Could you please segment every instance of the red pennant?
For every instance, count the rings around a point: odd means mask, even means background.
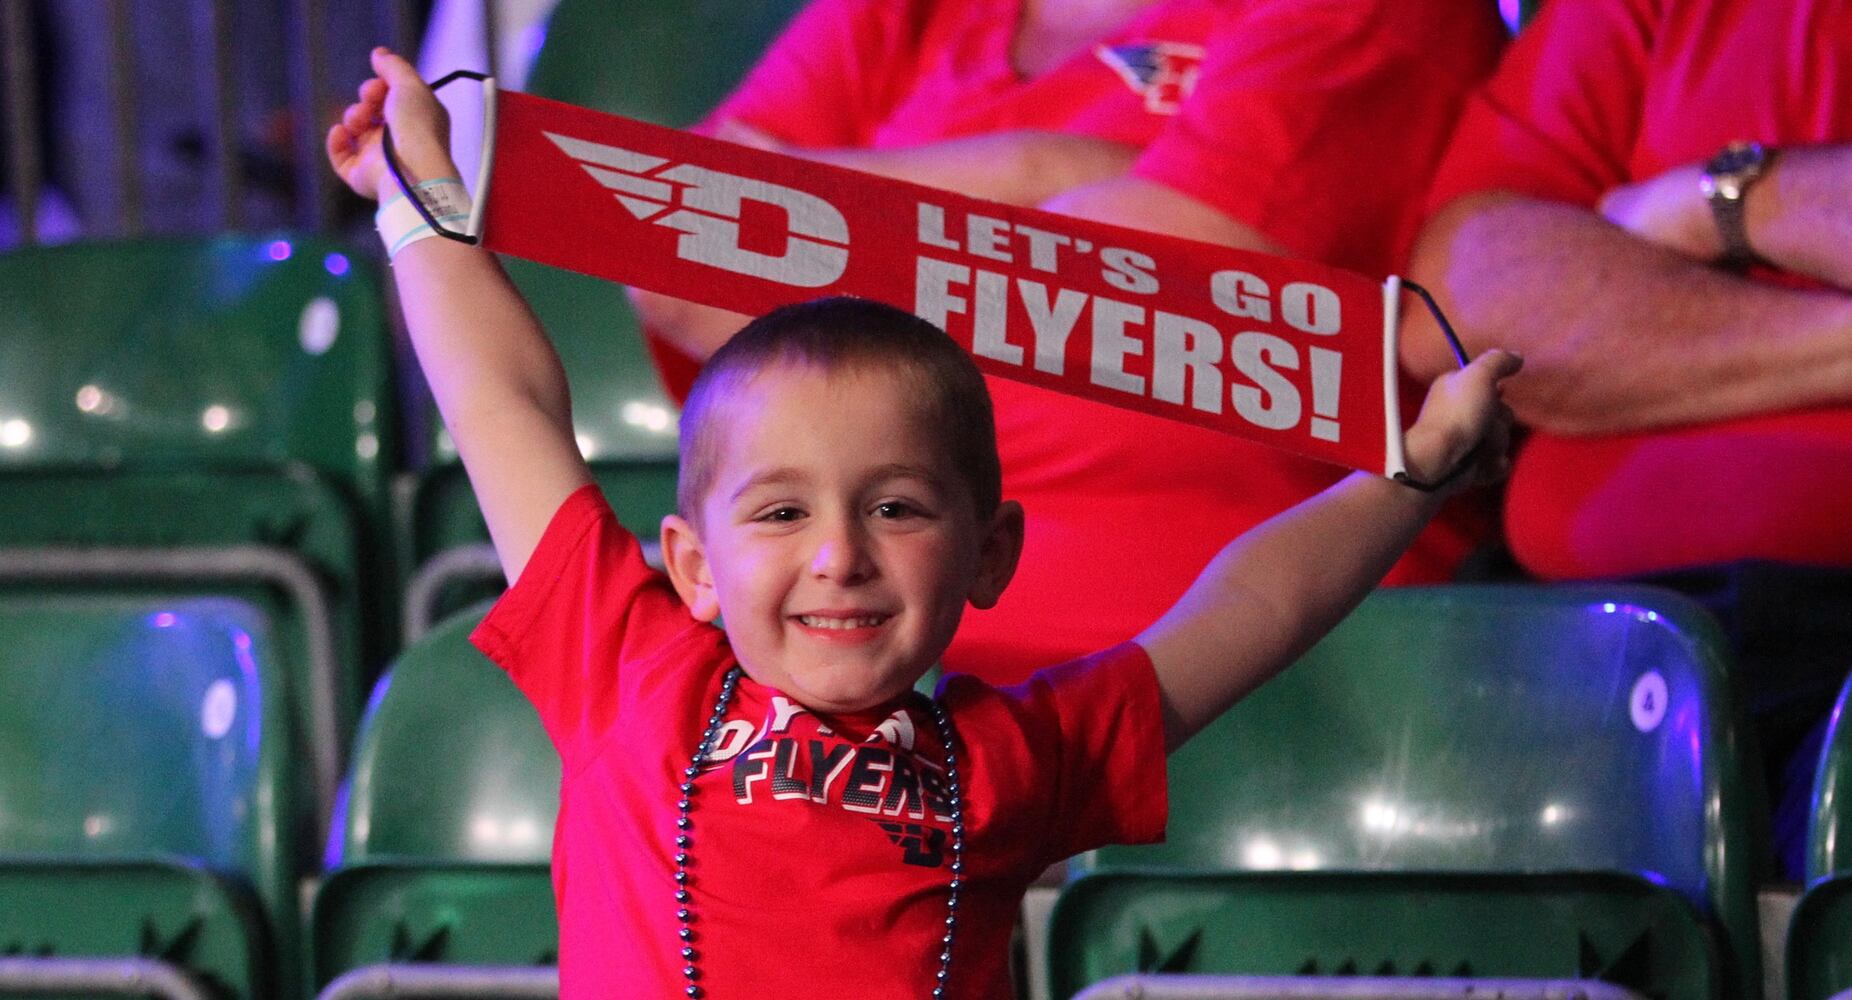
[[[1318,263],[1245,252],[987,201],[754,149],[515,92],[502,92],[496,110],[493,175],[484,216],[484,243],[502,252],[749,315],[823,295],[856,295],[903,307],[947,329],[986,373],[1230,433],[1328,461],[1391,476],[1402,468],[1394,347],[1394,278],[1387,284]]]

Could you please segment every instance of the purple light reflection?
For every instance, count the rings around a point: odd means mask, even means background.
[[[251,635],[240,628],[233,635],[234,656],[242,676],[243,692],[259,691],[261,680],[253,649],[254,645]],[[245,750],[254,758],[259,753],[262,734],[260,712],[253,710],[247,716],[251,723],[245,730]]]
[[[335,252],[327,255],[324,259],[324,267],[328,273],[336,277],[346,276],[350,269],[350,260],[343,254]]]
[[[293,253],[293,246],[286,240],[275,240],[267,245],[265,252],[269,259],[276,262],[281,262],[289,259]]]

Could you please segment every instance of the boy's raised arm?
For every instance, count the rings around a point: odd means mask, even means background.
[[[1438,508],[1449,490],[1427,493],[1366,473],[1356,473],[1320,494],[1260,524],[1229,543],[1212,561],[1176,605],[1137,638],[1153,660],[1160,690],[1168,750],[1175,750],[1223,711],[1302,655],[1356,606],[1383,577]],[[1450,489],[1504,475],[1511,417],[1499,398],[1499,383],[1522,365],[1518,356],[1495,349],[1435,383],[1406,441],[1411,474],[1437,477],[1454,468],[1483,440],[1476,467],[1460,477]]]
[[[408,244],[393,258],[393,271],[415,352],[474,488],[507,580],[514,583],[562,500],[592,477],[575,444],[566,380],[557,355],[538,322],[489,251],[439,238]],[[401,165],[411,182],[458,177],[448,151],[448,121],[441,106],[408,61],[380,48],[371,55],[375,76],[360,87],[358,100],[328,132],[327,151],[332,167],[355,192],[376,201],[397,191],[381,152],[381,124],[389,121]]]

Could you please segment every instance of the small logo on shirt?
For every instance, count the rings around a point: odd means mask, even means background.
[[[903,863],[910,865],[937,869],[943,862],[946,834],[944,830],[920,824],[908,823],[878,822],[891,842],[903,849]]]
[[[1146,110],[1154,114],[1175,115],[1196,86],[1204,53],[1202,46],[1182,43],[1157,41],[1130,43],[1114,46],[1100,45],[1095,48],[1096,55],[1123,80],[1134,93],[1143,97]]]

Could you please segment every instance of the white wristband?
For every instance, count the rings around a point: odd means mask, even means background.
[[[424,218],[401,189],[381,204],[375,215],[376,227],[386,248],[389,260],[396,257],[404,248],[421,240],[440,235]],[[471,199],[460,180],[455,178],[440,178],[413,185],[413,193],[439,224],[452,229],[461,229],[471,214]]]

